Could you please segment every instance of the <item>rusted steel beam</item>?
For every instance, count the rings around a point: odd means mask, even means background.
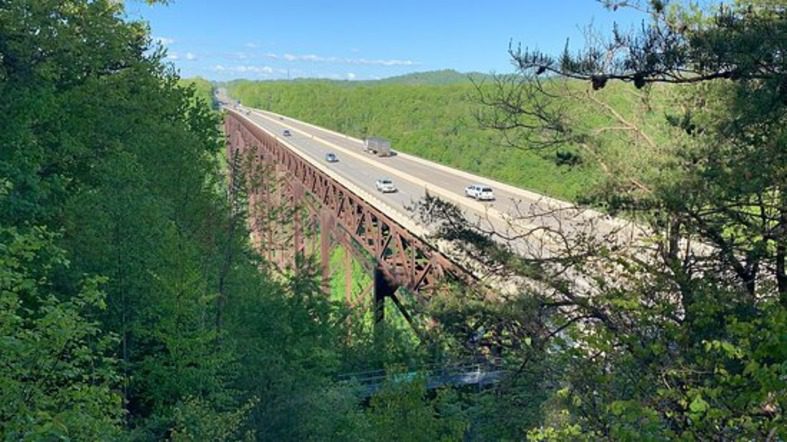
[[[294,248],[293,265],[299,256],[304,256],[305,252],[304,232],[302,218],[302,211],[301,207],[303,203],[304,190],[302,183],[295,181],[290,181],[290,191],[292,199],[291,204],[294,209],[293,220],[293,238]]]
[[[376,268],[374,274],[374,290],[373,294],[374,298],[373,308],[374,314],[374,319],[375,323],[380,323],[384,320],[385,306],[384,302],[386,298],[392,297],[396,291],[397,287],[388,279],[382,269],[383,268]]]
[[[330,268],[331,248],[333,232],[335,225],[335,220],[333,214],[326,210],[325,210],[320,213],[320,244],[321,264],[323,283],[326,293],[329,289],[330,279],[331,275]]]
[[[352,263],[352,256],[349,250],[345,249],[344,254],[344,270],[345,276],[344,280],[345,296],[345,302],[348,307],[352,304],[352,272],[353,268]]]
[[[412,316],[405,307],[395,293],[394,293],[389,296],[394,303],[394,304],[398,309],[408,323],[419,338],[423,341],[425,337],[421,330],[415,322]]]

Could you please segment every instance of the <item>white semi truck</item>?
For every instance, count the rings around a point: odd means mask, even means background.
[[[384,138],[378,137],[368,137],[364,139],[364,151],[369,153],[373,153],[381,157],[387,157],[392,155],[392,153],[390,145],[390,141]]]

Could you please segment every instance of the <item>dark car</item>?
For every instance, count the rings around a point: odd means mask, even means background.
[[[285,129],[283,132],[283,135],[288,137],[292,135],[291,134],[290,130]]]
[[[325,156],[325,160],[330,163],[334,163],[339,161],[337,156],[333,153],[327,153]]]

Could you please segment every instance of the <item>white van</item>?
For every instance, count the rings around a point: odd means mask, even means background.
[[[471,184],[465,188],[465,196],[473,198],[477,200],[488,201],[495,200],[495,197],[492,188],[488,186],[480,184]]]

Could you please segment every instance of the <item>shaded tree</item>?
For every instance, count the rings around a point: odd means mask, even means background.
[[[104,332],[93,318],[96,312],[106,308],[105,294],[100,289],[103,278],[85,278],[75,293],[60,292],[52,286],[52,275],[69,264],[66,253],[54,244],[55,236],[40,227],[23,232],[15,228],[1,227],[0,232],[0,351],[0,426],[5,438],[24,440],[57,439],[111,439],[119,436],[123,413],[121,398],[116,389],[119,381],[116,363],[109,352],[116,342],[116,336]]]

